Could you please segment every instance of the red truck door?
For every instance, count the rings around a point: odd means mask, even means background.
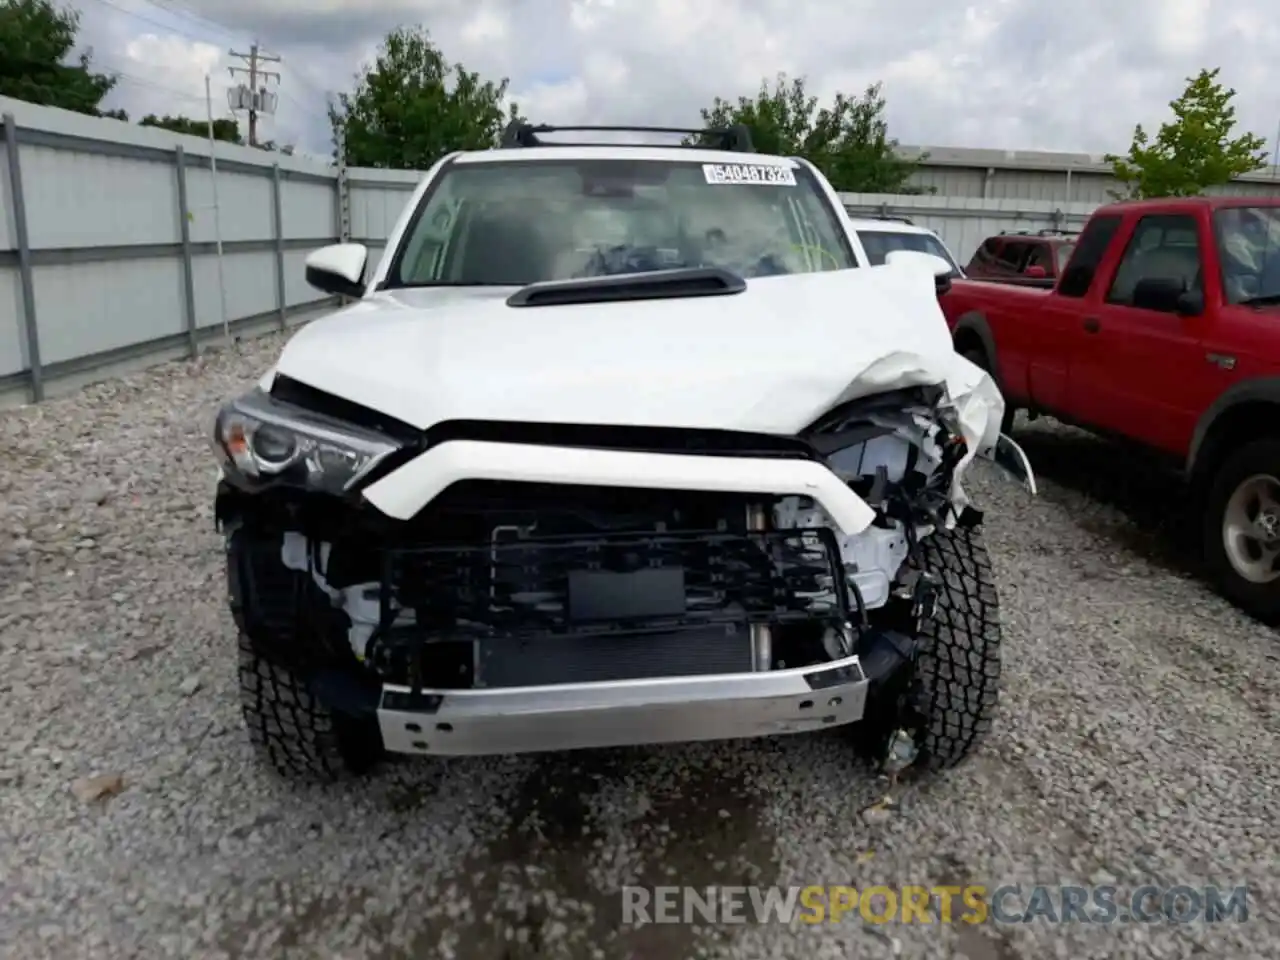
[[[1129,219],[1114,241],[1123,245],[1123,253],[1096,277],[1095,292],[1079,315],[1079,348],[1071,352],[1068,408],[1083,422],[1099,429],[1115,431],[1174,453],[1184,453],[1196,421],[1218,387],[1218,368],[1206,362],[1203,344],[1212,308],[1207,306],[1196,316],[1182,316],[1169,303],[1135,302],[1135,291],[1144,279],[1174,280],[1189,290],[1203,292],[1203,253],[1214,242],[1206,220],[1189,213],[1154,213]]]
[[[1074,354],[1083,347],[1082,317],[1090,315],[1099,298],[1097,277],[1114,261],[1112,240],[1123,222],[1119,214],[1097,214],[1092,217],[1082,234],[1054,289],[1031,311],[1023,310],[1031,315],[1009,318],[996,334],[1002,345],[1001,364],[1024,358],[1025,396],[1033,405],[1046,410],[1067,412],[1071,410],[1068,386],[1069,370],[1074,366]],[[1018,345],[1018,351],[1008,349],[1011,342]]]

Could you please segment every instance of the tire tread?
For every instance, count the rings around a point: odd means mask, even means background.
[[[251,640],[242,633],[238,643],[240,695],[243,718],[254,750],[281,776],[294,781],[330,784],[356,772],[332,713],[314,697],[303,679],[287,668],[270,662],[255,652]]]
[[[958,765],[977,747],[990,730],[997,707],[1002,673],[1000,605],[993,571],[980,526],[938,531],[923,540],[915,566],[934,575],[939,580],[935,616],[922,624],[918,637],[921,643],[913,689],[913,705],[923,719],[918,767],[939,770]]]

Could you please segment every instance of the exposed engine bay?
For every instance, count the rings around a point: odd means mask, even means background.
[[[297,601],[329,609],[311,624],[385,683],[460,689],[763,671],[827,662],[851,655],[861,629],[917,608],[919,587],[904,568],[921,536],[956,521],[952,480],[967,447],[942,387],[912,387],[860,399],[829,413],[803,435],[759,454],[794,457],[800,449],[821,460],[876,511],[873,524],[856,535],[842,534],[819,504],[805,497],[475,481],[454,484],[410,522],[385,522],[346,502],[318,501],[291,489],[259,491],[240,502],[232,491],[220,497],[219,512],[249,536],[241,563],[252,581],[276,564],[309,578],[313,593]],[[679,431],[683,446],[714,456],[724,441]],[[605,442],[591,431],[583,442]]]

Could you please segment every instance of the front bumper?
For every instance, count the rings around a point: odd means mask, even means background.
[[[470,690],[414,690],[386,684],[376,713],[385,749],[393,753],[428,755],[479,755],[519,753],[757,737],[807,732],[862,720],[871,681],[855,655],[823,665],[765,672]]]

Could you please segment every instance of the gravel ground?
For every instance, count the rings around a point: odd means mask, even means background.
[[[0,952],[6,957],[350,957],[950,957],[977,960],[1109,957],[1277,957],[1280,944],[1277,796],[1277,638],[1214,597],[1182,568],[1167,484],[1106,445],[1042,420],[1018,431],[1044,481],[1036,501],[983,473],[973,479],[1001,582],[1006,619],[1006,684],[998,726],[979,756],[951,775],[898,787],[899,809],[876,817],[860,813],[886,789],[834,736],[525,758],[410,763],[341,790],[284,786],[252,761],[237,711],[232,629],[224,608],[219,543],[212,526],[208,420],[217,400],[248,385],[281,342],[274,336],[195,364],[172,365],[0,418],[0,724]],[[858,920],[792,929],[780,925],[619,929],[621,883],[770,884],[1106,883],[1252,884],[1247,924],[870,925]],[[119,792],[94,802],[78,798],[71,784],[90,775],[120,775]]]

